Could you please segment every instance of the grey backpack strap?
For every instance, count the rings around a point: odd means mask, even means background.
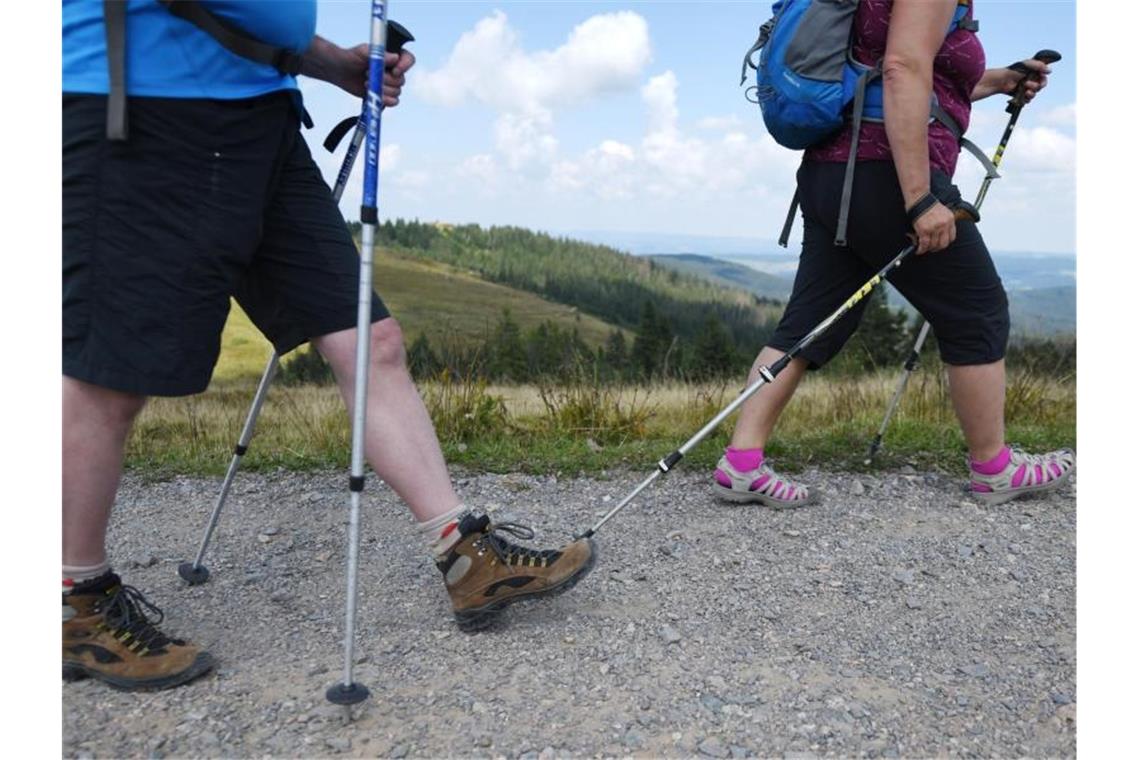
[[[1001,177],[993,163],[977,145],[965,137],[960,127],[950,114],[943,109],[936,101],[931,104],[931,114],[933,118],[949,130],[955,138],[960,146],[972,154],[983,166],[986,172],[986,178],[993,179]]]
[[[283,74],[296,75],[300,72],[304,54],[267,44],[251,36],[233,24],[213,14],[195,0],[158,0],[172,14],[194,25],[211,36],[220,44],[234,54],[255,62],[270,65]]]
[[[778,240],[778,244],[782,247],[787,248],[788,241],[795,218],[796,211],[799,205],[800,192],[797,183],[797,187],[792,199],[781,234]]]
[[[126,0],[104,0],[103,4],[109,79],[109,85],[107,105],[107,139],[115,141],[126,141],[128,134],[125,70],[126,46]]]
[[[853,107],[853,115],[851,144],[845,172],[842,193],[840,203],[840,210],[835,240],[835,246],[847,246],[846,237],[855,166],[864,107],[866,87],[871,79],[879,76],[878,68],[861,74],[856,85]]]

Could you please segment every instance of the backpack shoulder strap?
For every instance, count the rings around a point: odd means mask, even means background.
[[[103,4],[109,79],[106,134],[108,139],[114,141],[126,141],[128,134],[125,76],[125,59],[126,3],[119,0],[104,0]]]
[[[303,53],[271,45],[258,40],[236,26],[212,13],[196,0],[158,0],[170,13],[191,23],[214,38],[221,45],[234,54],[255,62],[270,65],[283,74],[296,75],[300,72],[303,60]]]

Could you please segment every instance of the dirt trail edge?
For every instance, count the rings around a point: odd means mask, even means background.
[[[166,611],[165,628],[207,646],[221,663],[218,671],[185,688],[150,694],[122,694],[90,681],[64,685],[63,734],[66,757],[186,757],[463,756],[547,758],[570,756],[1073,756],[1075,752],[1075,484],[1047,497],[983,509],[966,499],[962,479],[905,471],[871,476],[807,471],[804,479],[819,486],[825,503],[795,511],[721,505],[708,494],[708,473],[680,470],[662,481],[599,532],[600,564],[575,590],[548,602],[517,605],[489,632],[468,636],[455,630],[442,584],[407,511],[391,491],[370,475],[362,513],[357,676],[373,693],[348,727],[322,694],[341,672],[346,504],[345,473],[239,475],[206,562],[213,575],[207,584],[190,589],[177,577],[177,564],[193,557],[220,481],[183,478],[155,484],[128,477],[120,494],[110,538],[116,569]],[[459,492],[468,505],[535,526],[542,545],[560,544],[616,504],[646,473],[620,472],[601,478],[458,474]]]

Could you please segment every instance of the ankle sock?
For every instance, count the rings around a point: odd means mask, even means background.
[[[420,532],[426,539],[433,556],[437,558],[444,556],[461,538],[458,528],[459,521],[467,511],[463,504],[459,504],[451,510],[430,520],[418,522],[417,526]]]
[[[746,449],[737,449],[730,446],[725,448],[725,456],[729,464],[737,471],[742,473],[757,469],[764,462],[764,453],[762,448]]]
[[[1006,445],[996,456],[987,461],[981,462],[972,459],[970,464],[971,470],[977,473],[985,475],[994,475],[1003,471],[1009,463],[1011,454],[1010,448]]]
[[[74,587],[109,574],[111,568],[107,559],[97,565],[84,566],[62,565],[62,583],[64,592],[70,592]]]

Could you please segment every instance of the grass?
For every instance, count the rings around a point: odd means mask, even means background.
[[[475,382],[447,381],[424,383],[421,388],[449,463],[490,472],[598,473],[616,467],[647,469],[697,431],[741,390],[735,383],[612,388],[595,384],[585,378],[563,385],[496,387]],[[862,459],[894,387],[894,372],[858,378],[810,376],[784,413],[768,452],[791,472],[810,466],[864,471]],[[226,467],[254,389],[254,378],[217,382],[203,395],[181,399],[155,399],[145,410],[128,445],[128,467],[159,477],[175,474],[221,474]],[[271,391],[243,467],[256,470],[348,467],[349,423],[336,390],[330,387],[276,385]],[[872,469],[903,465],[958,470],[966,449],[948,400],[944,375],[928,369],[916,373]],[[1033,449],[1075,445],[1075,381],[1058,383],[1048,375],[1011,371],[1007,403],[1008,439]],[[732,427],[731,419],[686,457],[688,466],[707,468],[715,463]]]

